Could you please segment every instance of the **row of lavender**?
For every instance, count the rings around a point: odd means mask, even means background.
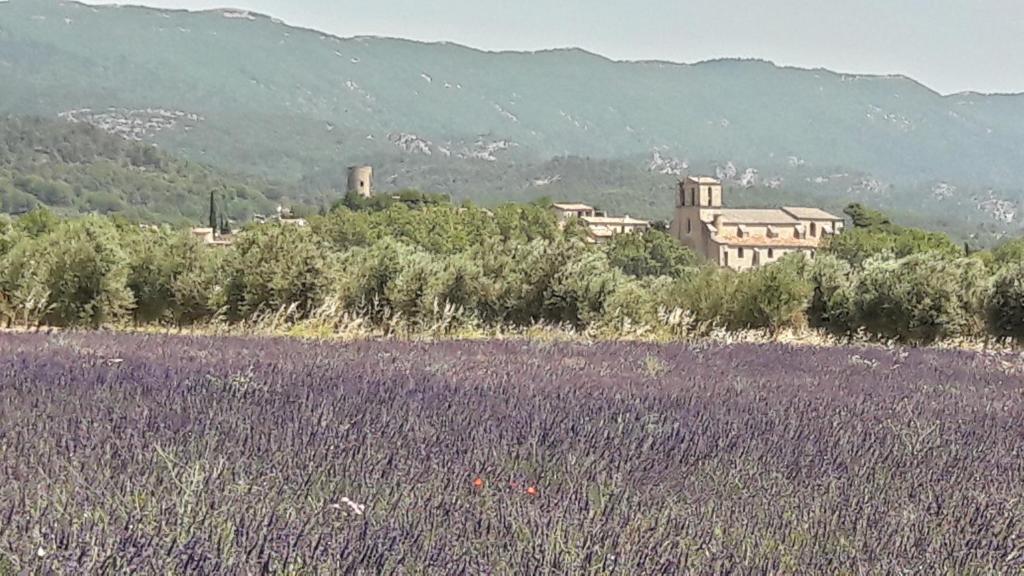
[[[692,347],[636,344],[444,343],[308,344],[282,340],[180,338],[100,334],[0,335],[0,573],[548,573],[986,573],[1024,570],[1024,380],[1021,357],[936,350],[820,349],[746,345]]]

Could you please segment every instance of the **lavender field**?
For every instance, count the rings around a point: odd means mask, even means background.
[[[96,334],[0,335],[0,573],[219,574],[453,573],[468,574],[838,573],[985,574],[1024,571],[1024,364],[1019,356],[928,350],[790,348],[778,345],[691,346],[550,344],[517,342],[308,344],[295,341]]]

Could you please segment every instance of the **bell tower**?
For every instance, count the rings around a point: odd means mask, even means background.
[[[722,207],[722,183],[716,179],[708,177],[688,177],[679,182],[676,198],[675,216],[672,227],[672,235],[683,244],[695,251],[700,255],[704,255],[704,221],[712,221],[705,211],[711,209],[717,209]]]

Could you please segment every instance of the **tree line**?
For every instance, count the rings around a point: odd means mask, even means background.
[[[0,218],[0,321],[7,325],[87,327],[152,324],[183,327],[215,322],[246,323],[274,314],[294,324],[316,321],[325,331],[357,319],[385,332],[432,333],[549,324],[609,336],[694,337],[715,329],[776,331],[810,326],[840,336],[927,343],[950,338],[1024,338],[1024,240],[1011,241],[991,251],[968,251],[941,234],[897,226],[881,214],[856,205],[846,210],[854,227],[834,239],[812,259],[795,254],[761,269],[740,273],[707,266],[662,231],[620,236],[603,245],[588,244],[578,224],[561,229],[544,203],[503,205],[491,210],[410,195],[416,201],[364,206],[341,203],[325,215],[310,217],[308,227],[263,223],[241,231],[231,247],[207,247],[185,230],[140,227],[117,217],[90,216],[64,220],[41,208],[18,218]]]

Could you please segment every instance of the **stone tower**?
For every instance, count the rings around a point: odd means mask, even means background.
[[[354,192],[365,198],[369,198],[373,196],[373,190],[372,186],[373,178],[373,169],[369,166],[353,166],[348,168],[348,175],[347,192]]]
[[[708,177],[688,177],[679,183],[675,214],[672,226],[671,234],[682,243],[699,254],[704,254],[706,240],[704,233],[704,222],[713,222],[714,218],[708,211],[722,208],[722,183],[716,179]]]

